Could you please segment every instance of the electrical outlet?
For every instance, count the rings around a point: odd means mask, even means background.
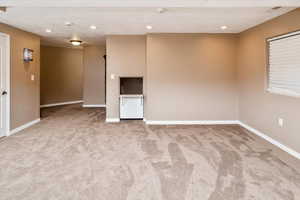
[[[284,120],[282,118],[278,118],[278,125],[281,127],[283,127],[284,123]]]

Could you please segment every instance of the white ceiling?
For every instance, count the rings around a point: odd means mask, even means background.
[[[5,6],[23,6],[32,7],[272,7],[276,6],[291,7],[296,7],[300,6],[300,0],[0,0],[0,5]]]
[[[105,44],[105,35],[112,34],[144,34],[148,32],[153,33],[237,33],[294,9],[300,1],[288,0],[218,0],[218,2],[232,3],[225,5],[215,4],[216,0],[159,0],[143,0],[136,1],[126,0],[121,1],[113,0],[102,0],[100,5],[100,0],[29,0],[0,0],[0,6],[10,5],[14,7],[8,7],[6,13],[0,13],[0,22],[2,22],[42,36],[42,43],[50,45],[61,46],[69,46],[68,42],[70,38],[78,38],[82,40],[87,44]],[[286,7],[276,10],[272,10],[271,7],[280,5],[287,5],[292,7]],[[164,13],[159,13],[155,10],[161,6],[168,10]],[[89,29],[89,25],[96,25],[98,29],[94,30]],[[74,23],[69,27],[63,25],[66,21]],[[229,28],[224,31],[219,28],[224,24]],[[149,31],[144,26],[150,25],[154,28]],[[47,28],[52,29],[51,33],[44,32]],[[258,2],[265,2],[263,4],[253,5]],[[244,3],[243,7],[236,7],[242,3]],[[266,7],[266,2],[270,2],[270,5]],[[285,4],[278,4],[278,2],[285,2]],[[85,7],[93,5],[95,7]],[[294,5],[290,2],[296,2]],[[70,7],[64,7],[68,4]],[[193,7],[190,6],[194,3]]]

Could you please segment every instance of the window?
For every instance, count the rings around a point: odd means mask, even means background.
[[[268,44],[268,92],[279,94],[291,96],[300,97],[300,31],[272,38],[267,40]]]

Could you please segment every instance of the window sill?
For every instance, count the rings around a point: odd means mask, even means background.
[[[300,98],[300,94],[286,90],[280,89],[269,89],[271,88],[267,89],[267,93],[268,92],[272,94],[274,94],[286,96],[298,98]]]

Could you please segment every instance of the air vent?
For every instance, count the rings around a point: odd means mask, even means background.
[[[6,7],[0,7],[0,14],[2,12],[6,12]]]
[[[275,6],[277,7],[273,7],[272,10],[278,10],[282,8],[281,6]]]

